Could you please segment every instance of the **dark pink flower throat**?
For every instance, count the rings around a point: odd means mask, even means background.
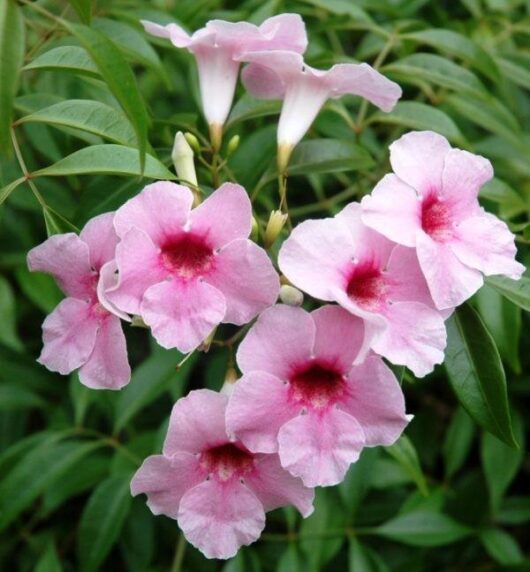
[[[451,237],[452,233],[451,215],[447,204],[437,198],[435,194],[431,193],[423,200],[422,205],[421,217],[422,230],[434,240],[441,242]]]
[[[349,297],[360,307],[366,310],[371,311],[379,309],[385,303],[387,290],[387,286],[385,277],[382,271],[371,263],[369,264],[365,263],[354,266],[347,283],[346,290]]]
[[[233,477],[241,478],[252,469],[254,464],[253,455],[249,452],[232,443],[227,443],[209,449],[202,453],[200,462],[202,467],[211,475],[221,481],[227,481]]]
[[[204,274],[211,268],[213,261],[213,251],[203,237],[185,233],[176,239],[169,242],[163,246],[161,257],[164,265],[168,271],[182,278],[187,279],[195,277]]]
[[[345,382],[342,374],[334,367],[325,363],[317,361],[312,361],[296,369],[289,379],[290,389],[290,397],[296,402],[316,409],[325,407],[337,401],[343,396],[345,389]]]

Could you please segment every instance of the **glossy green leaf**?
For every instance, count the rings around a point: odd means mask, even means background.
[[[45,313],[50,313],[61,300],[64,296],[52,277],[46,274],[38,272],[30,272],[25,265],[16,269],[15,274],[18,284],[25,296]]]
[[[352,537],[349,541],[349,572],[386,572],[390,570],[382,558],[379,557],[378,554],[368,547],[364,545],[356,538]]]
[[[79,233],[79,229],[59,213],[47,206],[43,208],[43,215],[48,236],[51,236],[57,234],[61,234],[70,232]]]
[[[10,284],[4,277],[0,276],[0,314],[1,318],[0,337],[0,343],[14,350],[19,351],[23,349],[22,343],[17,332],[15,299],[13,291]]]
[[[427,496],[429,492],[425,476],[422,470],[416,449],[410,440],[406,435],[402,435],[397,442],[390,446],[385,448],[386,452],[398,462],[405,471],[409,474],[416,484],[419,490],[423,495]]]
[[[134,145],[135,141],[134,131],[125,115],[119,110],[99,102],[88,100],[78,100],[74,99],[60,102],[32,113],[21,118],[17,123],[43,123],[51,125],[67,127],[84,131],[97,135],[116,143],[127,146]]]
[[[413,546],[426,547],[442,546],[456,542],[470,534],[470,529],[447,516],[436,512],[418,511],[399,515],[373,530],[375,534],[392,540]]]
[[[338,490],[349,517],[353,519],[361,502],[369,490],[371,483],[371,476],[375,468],[375,464],[380,452],[377,448],[364,448],[359,459],[359,460],[350,466],[343,481],[338,486]]]
[[[511,218],[528,211],[528,206],[522,196],[505,182],[495,177],[491,180],[481,187],[479,195],[480,197],[491,201],[497,204],[499,208],[499,213],[502,218]]]
[[[241,122],[260,117],[279,114],[281,107],[281,102],[277,101],[255,99],[248,94],[244,94],[233,107],[227,122],[226,128],[227,130]]]
[[[97,572],[118,538],[131,504],[130,481],[130,475],[118,475],[109,478],[104,481],[94,490],[87,503],[81,517],[78,540],[78,554],[82,572]]]
[[[62,568],[61,564],[54,542],[50,541],[41,557],[38,561],[34,570],[34,572],[61,572]]]
[[[147,142],[148,117],[143,99],[139,91],[133,71],[115,44],[102,33],[98,31],[88,27],[63,21],[63,25],[71,32],[91,56],[107,86],[119,102],[134,128],[136,134],[140,158],[140,171],[143,172],[145,167]]]
[[[520,63],[513,59],[498,57],[496,61],[503,75],[517,85],[530,91],[530,61],[527,60]]]
[[[137,151],[129,147],[111,144],[97,145],[84,148],[62,159],[53,165],[39,170],[33,173],[33,177],[46,176],[54,176],[63,177],[68,175],[109,174],[127,176],[141,176],[141,168]],[[146,161],[143,176],[147,178],[166,180],[175,180],[176,176],[172,173],[159,161],[150,155],[146,155]]]
[[[479,536],[480,540],[488,554],[499,564],[505,566],[515,566],[523,562],[524,556],[519,546],[514,538],[502,529],[490,527],[480,531]]]
[[[461,404],[475,421],[485,429],[492,433],[512,447],[517,447],[512,430],[508,401],[505,375],[497,348],[493,340],[476,311],[470,305],[463,305],[457,309],[447,322],[448,339],[445,364],[450,382]]]
[[[487,277],[487,283],[493,287],[509,300],[521,308],[526,311],[530,311],[530,278],[523,277],[518,280],[513,280],[509,278],[500,276]]]
[[[92,0],[67,0],[74,9],[83,23],[90,25],[91,21],[92,13]]]
[[[403,101],[405,102],[398,102],[392,112],[388,113],[378,112],[370,117],[368,123],[385,123],[397,125],[412,129],[421,130],[433,130],[446,137],[451,141],[459,144],[463,142],[463,137],[459,129],[453,120],[445,113],[439,109],[435,108],[423,103]]]
[[[470,451],[475,433],[475,425],[463,407],[458,407],[455,412],[452,418],[448,428],[442,450],[445,466],[445,472],[446,478],[451,479],[455,474],[463,465]]]
[[[505,498],[495,518],[496,522],[505,525],[519,525],[530,521],[530,497],[518,496],[513,496],[511,497]]]
[[[94,63],[85,49],[77,46],[61,46],[50,50],[38,56],[23,68],[23,71],[37,70],[42,71],[68,71],[91,77],[100,78],[100,73],[98,68]]]
[[[23,63],[25,44],[25,33],[24,22],[20,8],[15,0],[3,0],[0,4],[0,151],[6,151],[11,148],[10,131],[14,98],[18,88],[20,71]]]
[[[366,22],[371,22],[372,20],[366,11],[354,3],[347,0],[304,0],[302,1],[327,11],[333,14],[350,18],[355,21]]]
[[[20,185],[26,181],[25,177],[21,177],[8,184],[0,190],[0,207],[4,203],[14,190]]]

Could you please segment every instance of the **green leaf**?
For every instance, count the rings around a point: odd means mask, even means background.
[[[479,196],[484,199],[489,200],[499,205],[499,213],[502,219],[512,218],[528,211],[528,206],[523,198],[511,187],[505,182],[495,177],[480,188]]]
[[[398,125],[419,130],[430,130],[435,131],[444,136],[451,141],[460,144],[464,141],[462,134],[452,119],[442,111],[423,103],[406,101],[397,103],[392,112],[388,113],[377,112],[369,118],[368,123],[377,122]]]
[[[24,67],[23,71],[37,70],[44,71],[60,71],[60,70],[72,72],[91,77],[100,78],[100,73],[97,66],[94,63],[85,49],[77,46],[62,46],[50,50],[40,55]]]
[[[304,572],[304,568],[300,553],[297,547],[296,543],[289,543],[283,553],[280,559],[277,567],[275,572]]]
[[[502,74],[515,84],[530,91],[530,72],[529,68],[530,62],[525,60],[522,66],[515,61],[506,58],[498,57],[496,61],[501,70]]]
[[[281,101],[261,100],[254,98],[248,94],[244,94],[237,102],[234,106],[227,121],[226,130],[227,130],[241,122],[260,117],[278,114],[281,108]]]
[[[21,177],[15,180],[8,184],[0,190],[0,207],[10,195],[18,186],[26,181],[25,177]]]
[[[74,9],[78,15],[81,21],[85,24],[90,25],[91,21],[92,11],[92,0],[68,0],[68,1]]]
[[[488,554],[499,564],[506,566],[515,566],[524,562],[524,556],[520,548],[515,539],[506,532],[501,529],[492,527],[481,530],[479,534],[480,540]]]
[[[497,348],[493,340],[476,311],[470,305],[463,305],[457,309],[447,322],[448,339],[445,364],[450,382],[461,404],[475,421],[486,430],[491,432],[510,446],[517,448],[512,429],[508,401],[505,375]]]
[[[372,22],[372,20],[368,14],[368,13],[354,3],[347,0],[303,0],[304,2],[325,10],[331,13],[341,16],[345,16],[352,20],[364,22]]]
[[[509,300],[521,308],[526,311],[530,311],[530,278],[523,277],[518,280],[513,280],[509,278],[500,276],[487,277],[487,283],[495,288],[495,289]]]
[[[18,88],[20,71],[23,63],[25,44],[25,36],[24,21],[19,7],[15,0],[3,0],[0,4],[0,131],[0,150],[6,151],[11,148],[10,131],[12,119],[12,113],[14,98]]]
[[[422,53],[416,53],[394,62],[386,66],[382,70],[383,73],[397,76],[404,81],[409,81],[413,83],[417,80],[423,80],[436,85],[453,90],[463,92],[469,92],[477,94],[482,94],[486,93],[486,89],[480,80],[472,72],[445,58],[434,54]]]
[[[485,50],[472,40],[462,34],[446,29],[433,29],[404,34],[400,36],[403,39],[410,40],[433,47],[441,52],[458,57],[465,61],[470,63],[478,70],[495,82],[499,81],[500,78],[498,69],[494,61]]]
[[[374,534],[399,542],[413,546],[427,547],[442,546],[456,542],[470,534],[471,530],[467,527],[457,522],[445,515],[437,512],[417,511],[399,515],[373,530]]]
[[[385,451],[398,462],[405,471],[409,474],[416,484],[420,492],[426,497],[429,493],[427,483],[419,461],[418,455],[414,446],[410,440],[406,435],[402,435],[394,445],[385,448]]]
[[[16,311],[15,298],[11,287],[9,283],[4,277],[0,276],[0,314],[1,318],[0,337],[0,343],[16,351],[23,351],[23,345],[18,335],[16,328]]]
[[[80,520],[78,540],[78,556],[82,572],[94,572],[100,569],[100,565],[105,559],[118,538],[131,504],[130,481],[130,475],[119,475],[107,478],[94,490],[87,503]]]
[[[349,541],[349,572],[386,572],[390,570],[383,560],[378,554],[366,546],[362,545],[357,538],[353,537]]]
[[[29,123],[34,122],[66,127],[77,129],[91,133],[125,146],[134,145],[135,139],[134,131],[125,115],[119,110],[102,103],[90,100],[78,100],[74,99],[60,102],[20,118],[17,123]]]
[[[140,160],[140,170],[143,174],[146,158],[148,118],[144,102],[138,88],[133,71],[115,44],[99,31],[80,25],[62,21],[64,27],[72,33],[87,51],[98,68],[104,81],[123,109],[134,128],[137,138]]]
[[[68,175],[99,174],[110,174],[126,176],[140,176],[142,172],[137,152],[133,148],[111,144],[104,144],[87,147],[75,152],[52,165],[34,172],[32,177],[45,176],[58,176],[63,177]],[[147,178],[166,180],[175,180],[176,176],[172,173],[157,159],[147,154],[143,176]]]
[[[47,545],[46,549],[41,557],[38,561],[34,570],[34,572],[62,572],[62,567],[53,540],[51,540]]]
[[[49,236],[71,232],[79,233],[79,229],[64,217],[48,206],[43,207],[43,214],[48,237]]]
[[[475,431],[475,425],[463,407],[458,407],[450,423],[442,449],[445,466],[445,477],[450,480],[463,465],[470,451]]]
[[[24,510],[55,481],[59,479],[74,465],[78,464],[90,453],[101,446],[101,442],[93,442],[85,443],[77,441],[60,443],[49,443],[38,447],[26,455],[5,477],[0,483],[0,530],[4,529]]]
[[[25,265],[16,269],[15,276],[18,284],[25,296],[45,313],[50,313],[64,297],[62,293],[51,276],[40,272],[30,272]]]
[[[498,523],[509,526],[522,524],[530,521],[530,497],[514,496],[505,499],[495,519]]]
[[[29,389],[21,385],[13,383],[2,383],[0,386],[0,410],[16,410],[43,407],[47,404],[41,397]]]
[[[375,463],[380,454],[378,448],[364,448],[359,459],[359,460],[350,466],[343,481],[338,486],[338,490],[349,517],[353,520],[359,506],[371,486],[371,476],[375,468]]]

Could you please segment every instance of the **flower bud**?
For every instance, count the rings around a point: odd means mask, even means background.
[[[194,163],[194,155],[193,150],[187,140],[183,133],[179,131],[176,135],[172,153],[172,158],[178,177],[185,183],[189,183],[196,187],[197,185],[197,180]]]
[[[295,287],[288,285],[282,285],[280,289],[279,295],[281,302],[287,305],[292,306],[302,306],[304,299],[303,293]]]
[[[230,396],[234,388],[234,386],[238,379],[238,374],[234,367],[229,367],[226,373],[224,383],[220,391],[222,393]]]
[[[227,147],[227,151],[226,153],[227,157],[233,154],[237,149],[239,145],[240,141],[240,136],[238,135],[234,135],[229,141]]]
[[[131,322],[131,326],[134,327],[149,328],[141,316],[135,314],[132,318]]]
[[[264,245],[266,249],[270,248],[278,237],[282,229],[285,224],[288,215],[277,210],[271,212],[266,228],[264,238]]]
[[[197,138],[194,134],[190,132],[185,132],[184,136],[186,140],[195,153],[200,153],[200,144]]]

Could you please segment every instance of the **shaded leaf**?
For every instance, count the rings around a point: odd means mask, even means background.
[[[427,483],[419,461],[418,455],[414,446],[410,440],[406,435],[402,435],[394,445],[385,448],[385,451],[397,461],[405,471],[409,474],[416,484],[420,492],[426,496],[429,494]]]
[[[16,269],[15,276],[19,286],[28,299],[30,300],[45,313],[50,313],[61,300],[64,296],[52,277],[49,275],[39,272],[30,272],[25,265]]]
[[[368,547],[362,544],[353,536],[349,541],[349,572],[387,572],[389,569],[383,560],[379,555]]]
[[[226,125],[227,130],[239,123],[247,120],[265,116],[279,114],[281,107],[281,101],[262,100],[254,98],[248,94],[244,94],[237,102],[232,109]]]
[[[501,276],[493,276],[487,278],[487,283],[495,288],[495,289],[509,300],[521,308],[526,311],[530,311],[530,278],[523,277],[518,280],[513,280],[509,278]]]
[[[68,1],[74,9],[83,23],[88,25],[91,23],[92,7],[92,0],[68,0]]]
[[[4,277],[0,276],[0,314],[1,318],[0,337],[0,343],[16,351],[21,351],[23,346],[16,329],[16,310],[14,293],[9,283]]]
[[[492,527],[480,531],[479,536],[480,540],[488,554],[499,564],[506,566],[521,564],[524,560],[524,556],[520,548],[515,539],[502,529]]]
[[[85,49],[77,46],[62,46],[50,50],[40,55],[24,67],[22,71],[39,70],[50,70],[48,71],[60,70],[73,72],[88,76],[97,78],[101,77],[98,68],[94,63]]]
[[[475,425],[463,407],[458,407],[455,412],[451,420],[442,449],[445,466],[445,472],[446,478],[450,479],[464,464],[471,448],[475,431]]]

